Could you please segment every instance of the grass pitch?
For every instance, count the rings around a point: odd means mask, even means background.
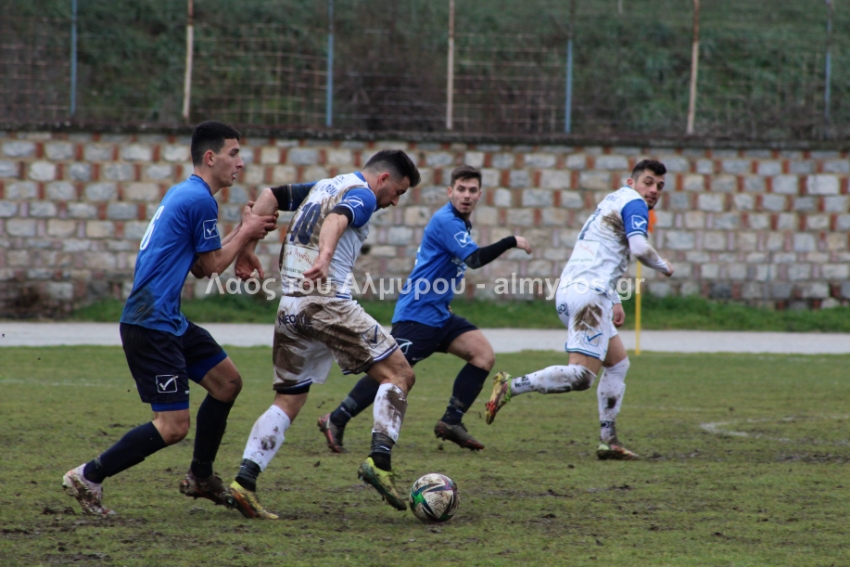
[[[426,472],[444,472],[457,482],[462,497],[457,517],[445,524],[427,525],[382,503],[374,490],[356,480],[356,468],[368,452],[371,412],[354,419],[345,433],[349,454],[330,455],[315,425],[316,418],[335,407],[355,381],[334,371],[327,385],[316,387],[277,457],[259,480],[262,501],[283,518],[276,522],[251,521],[204,500],[192,501],[176,489],[190,461],[193,435],[105,483],[105,501],[119,516],[104,520],[81,516],[77,503],[60,491],[62,473],[106,449],[128,429],[151,418],[148,409],[140,403],[119,347],[61,347],[0,349],[0,413],[3,417],[0,460],[0,565],[245,566],[289,565],[438,565],[821,566],[850,564],[850,491],[847,356],[703,355],[646,354],[632,358],[626,398],[619,422],[621,441],[646,458],[636,462],[596,461],[597,412],[595,391],[546,396],[530,394],[515,398],[488,427],[481,417],[489,383],[465,421],[471,432],[488,447],[476,454],[434,439],[432,429],[448,399],[453,379],[462,362],[440,354],[416,366],[417,379],[394,460],[404,487]],[[232,413],[216,469],[228,481],[235,474],[250,426],[272,401],[270,348],[227,349],[242,373],[246,385]],[[526,353],[498,356],[497,369],[518,374],[565,361],[563,354]],[[203,397],[201,388],[192,386],[193,413]]]

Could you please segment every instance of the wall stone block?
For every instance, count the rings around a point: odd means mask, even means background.
[[[55,217],[57,213],[56,205],[50,201],[33,201],[29,203],[29,216],[39,218]]]
[[[37,221],[34,219],[24,219],[12,218],[5,221],[6,232],[9,236],[28,237],[35,237],[37,234]]]
[[[815,172],[815,165],[813,161],[809,160],[795,160],[789,162],[789,172],[793,174],[803,175],[807,174],[811,174]]]
[[[723,172],[738,175],[748,174],[751,170],[751,161],[747,159],[725,159],[721,161],[721,168]]]
[[[840,184],[838,176],[834,175],[811,175],[806,178],[806,187],[808,195],[838,195],[840,191]]]
[[[100,182],[102,183],[92,183],[87,185],[84,192],[86,199],[90,201],[107,201],[117,199],[117,187],[115,183]]]
[[[776,212],[785,210],[787,205],[787,198],[781,195],[765,194],[762,197],[762,202],[761,206],[762,210]]]
[[[533,211],[528,209],[511,209],[507,211],[507,224],[513,226],[528,227],[533,226],[534,220]]]
[[[50,162],[39,161],[29,164],[28,178],[35,181],[53,181],[56,177],[56,165]]]
[[[319,153],[317,149],[313,148],[293,148],[288,151],[287,158],[287,162],[291,165],[299,166],[300,165],[304,166],[309,165],[317,165],[319,161]]]
[[[161,147],[160,153],[163,160],[167,162],[178,163],[187,161],[191,159],[190,152],[190,147],[187,145],[168,144]]]
[[[11,141],[2,143],[2,152],[4,156],[14,158],[30,158],[35,156],[35,143],[28,141]]]
[[[629,163],[626,157],[615,155],[602,155],[595,159],[595,166],[597,169],[608,170],[625,170],[629,169]]]
[[[828,160],[823,163],[823,172],[825,173],[846,174],[850,173],[850,160],[846,159],[838,159],[836,160]]]
[[[541,187],[549,189],[569,189],[571,185],[571,176],[568,171],[558,170],[543,170],[541,173],[540,183]]]
[[[771,160],[759,161],[757,167],[757,172],[759,176],[767,177],[780,175],[782,172],[782,165],[781,161]]]
[[[665,234],[664,247],[673,250],[692,250],[695,246],[695,234],[682,231],[666,231]]]
[[[132,203],[113,202],[108,204],[107,209],[107,218],[111,220],[136,220],[138,213],[138,207]]]
[[[86,221],[86,236],[90,238],[110,238],[114,236],[115,232],[114,222],[108,221],[93,221]]]
[[[121,158],[127,161],[135,162],[136,161],[150,162],[153,155],[153,149],[150,145],[136,144],[130,144],[121,148]]]
[[[773,193],[793,195],[797,195],[799,192],[799,179],[797,176],[789,175],[780,175],[772,178],[772,189]]]
[[[513,153],[497,153],[492,156],[491,160],[491,164],[493,168],[500,169],[509,169],[513,168],[516,160]]]
[[[611,174],[607,172],[591,171],[584,171],[580,173],[579,180],[579,186],[581,189],[602,191],[601,190],[611,190]]]
[[[685,191],[701,191],[705,190],[705,177],[702,175],[685,175],[683,181],[683,187]]]
[[[297,171],[295,167],[289,165],[285,166],[281,165],[273,166],[271,184],[276,185],[294,183],[298,182],[297,175]]]
[[[543,169],[555,167],[557,159],[555,155],[540,153],[531,153],[529,154],[525,154],[524,159],[525,168],[526,167]]]
[[[7,201],[0,201],[0,218],[5,218],[12,217],[16,215],[18,211],[18,204],[13,202]]]
[[[545,189],[526,189],[522,191],[522,207],[551,207],[553,204],[553,192]]]
[[[527,187],[531,185],[530,177],[528,171],[524,170],[512,170],[509,174],[509,186],[512,188],[523,188]]]
[[[697,205],[699,210],[711,212],[721,212],[724,210],[725,198],[724,194],[705,193],[697,195]]]
[[[6,199],[13,200],[32,200],[37,198],[38,192],[37,185],[33,182],[25,181],[10,184],[6,186],[5,193]]]

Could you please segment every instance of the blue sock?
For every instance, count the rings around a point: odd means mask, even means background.
[[[377,381],[367,375],[360,379],[337,409],[332,412],[330,418],[333,424],[340,428],[344,428],[347,425],[348,421],[366,409],[373,403],[380,385]]]
[[[165,447],[166,443],[152,422],[148,422],[129,431],[116,443],[97,458],[86,464],[83,473],[86,479],[101,484],[105,478],[113,476],[141,462],[147,457]]]
[[[196,433],[193,456],[191,467],[192,472],[196,478],[207,478],[213,474],[213,463],[215,459],[225,431],[229,413],[235,401],[223,402],[218,400],[208,394],[198,410],[196,421]]]
[[[446,410],[441,420],[450,425],[460,424],[464,415],[474,402],[478,395],[481,391],[489,373],[489,371],[467,363],[458,374],[454,383],[452,395]]]

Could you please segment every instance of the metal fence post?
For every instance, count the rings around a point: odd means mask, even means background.
[[[691,61],[691,70],[689,94],[689,103],[687,119],[686,134],[690,135],[694,133],[695,110],[697,91],[698,65],[699,59],[699,15],[700,9],[699,0],[693,0],[694,8],[693,31],[693,37]]]
[[[326,95],[326,127],[332,127],[332,111],[333,89],[333,70],[334,48],[334,30],[333,7],[333,0],[328,0],[328,49]]]
[[[76,107],[77,68],[77,0],[72,0],[71,40],[71,46],[70,93],[69,115],[72,117],[75,115]]]
[[[824,111],[825,133],[827,137],[829,136],[830,114],[830,100],[831,78],[831,58],[832,28],[833,0],[825,0],[827,7],[827,30],[826,43],[825,66],[825,81],[824,104]]]
[[[454,56],[454,30],[455,4],[454,0],[449,0],[449,27],[448,34],[447,91],[446,128],[451,131],[453,127],[453,110]]]
[[[570,0],[570,16],[568,28],[567,59],[566,76],[565,117],[564,132],[570,135],[571,131],[572,90],[573,72],[573,40],[575,9],[575,0]]]
[[[190,114],[191,86],[193,58],[193,0],[187,0],[187,19],[186,42],[186,65],[184,79],[184,96],[182,114],[184,122],[188,122]]]

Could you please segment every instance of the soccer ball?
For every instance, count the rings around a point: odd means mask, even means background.
[[[443,522],[452,518],[457,510],[459,502],[458,490],[455,482],[445,475],[437,473],[430,473],[419,478],[412,486],[409,497],[409,501],[412,512],[420,520],[424,522]]]

